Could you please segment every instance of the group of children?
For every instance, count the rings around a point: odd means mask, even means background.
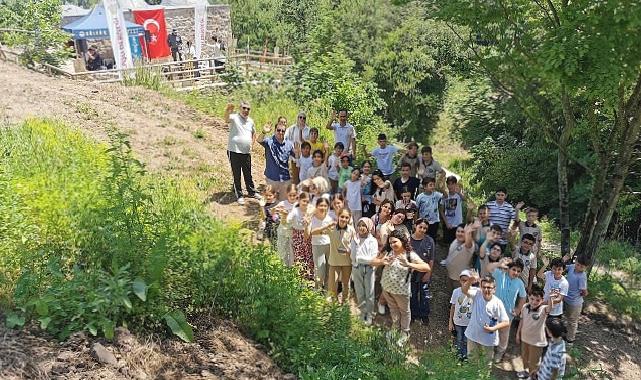
[[[392,323],[401,330],[400,345],[408,339],[411,320],[429,321],[431,272],[434,266],[436,237],[441,226],[443,243],[449,246],[448,257],[440,263],[447,268],[449,288],[451,292],[449,328],[455,336],[459,359],[466,360],[468,354],[482,354],[488,359],[500,362],[509,343],[511,326],[516,329],[515,343],[520,346],[525,370],[516,374],[521,378],[562,378],[564,371],[565,341],[573,343],[583,298],[587,293],[586,260],[580,256],[565,272],[567,258],[553,260],[548,272],[546,258],[540,255],[542,235],[536,208],[527,209],[525,222],[518,217],[524,203],[514,208],[506,201],[506,189],[497,189],[495,200],[476,208],[466,198],[456,176],[448,176],[432,155],[432,149],[427,146],[420,149],[413,141],[404,150],[388,144],[385,134],[378,135],[379,147],[367,153],[368,158],[375,158],[377,170],[369,159],[356,166],[354,156],[345,152],[342,142],[335,143],[333,153],[327,157],[327,146],[318,141],[318,130],[311,128],[309,140],[301,143],[296,155],[297,183],[288,187],[286,200],[278,202],[279,195],[268,185],[263,192],[262,208],[264,219],[260,229],[277,250],[286,266],[298,266],[303,277],[313,282],[316,288],[326,290],[330,300],[348,302],[352,286],[363,322],[371,324],[375,315],[390,311]],[[510,246],[511,237],[516,239],[515,248]],[[469,211],[474,208],[478,211],[474,218]],[[537,273],[539,260],[544,264]]]

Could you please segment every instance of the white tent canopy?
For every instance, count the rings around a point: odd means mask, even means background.
[[[155,8],[159,6],[168,7],[178,8],[193,7],[199,4],[204,4],[208,5],[208,0],[162,0],[160,4],[153,6],[148,4],[143,0],[119,0],[124,9],[150,9]]]

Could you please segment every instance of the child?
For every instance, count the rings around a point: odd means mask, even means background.
[[[546,327],[552,337],[549,345],[537,372],[533,374],[532,380],[543,380],[562,379],[565,373],[566,359],[565,355],[566,351],[565,342],[563,339],[566,329],[561,319],[554,318],[550,319],[549,317],[546,321]]]
[[[331,221],[337,222],[338,215],[340,211],[344,208],[345,204],[345,199],[342,193],[337,193],[333,195],[332,194],[330,209],[328,213],[328,216],[333,220]]]
[[[568,293],[564,299],[565,307],[564,313],[567,321],[567,327],[568,331],[566,340],[569,345],[573,344],[574,342],[577,329],[579,316],[580,316],[583,304],[583,297],[588,295],[586,270],[589,264],[588,258],[580,254],[576,259],[575,264],[567,265],[567,271],[566,278],[569,284]]]
[[[309,178],[309,170],[313,165],[313,159],[311,153],[311,145],[307,142],[302,142],[300,152],[297,156],[296,161],[296,165],[299,169],[299,183]],[[322,166],[322,164],[318,166]]]
[[[409,163],[402,163],[400,172],[401,176],[394,181],[393,186],[396,196],[396,198],[400,200],[404,189],[408,189],[410,192],[410,197],[412,200],[415,199],[416,194],[419,187],[420,187],[420,183],[419,179],[410,175],[411,169]]]
[[[516,334],[516,344],[521,346],[521,354],[524,370],[517,373],[517,377],[524,379],[532,375],[537,371],[542,352],[547,343],[545,328],[545,321],[551,307],[553,306],[551,301],[547,304],[543,304],[544,293],[540,286],[534,285],[531,290],[529,296],[529,302],[522,307],[520,315],[521,319]]]
[[[347,208],[351,211],[353,224],[355,225],[361,219],[362,213],[362,191],[363,183],[361,179],[360,169],[354,168],[351,172],[350,180],[346,181],[343,188],[343,195],[346,200]]]
[[[406,210],[413,206],[413,208],[417,206],[416,202],[412,199],[412,194],[410,190],[406,187],[399,191],[400,195],[398,199],[399,199],[395,204],[395,209],[404,209]]]
[[[318,150],[320,150],[323,154],[324,158],[327,154],[326,150],[327,152],[326,146],[323,142],[319,141],[318,136],[319,138],[319,132],[317,128],[314,127],[310,129],[310,131],[309,140],[307,141],[310,145],[312,153]]]
[[[313,280],[314,266],[311,249],[311,240],[305,236],[305,231],[309,223],[310,212],[309,203],[310,197],[308,193],[304,192],[298,196],[298,202],[287,217],[287,223],[291,226],[293,259],[294,264],[300,267],[301,276],[309,280]]]
[[[261,207],[263,220],[259,226],[258,239],[262,240],[265,236],[271,244],[275,247],[277,242],[277,230],[280,220],[279,214],[274,209],[276,206],[277,195],[275,190],[271,185],[267,185],[262,194],[263,199],[259,202]]]
[[[333,229],[336,224],[327,214],[329,206],[329,201],[325,198],[321,197],[316,200],[316,206],[313,214],[307,227],[306,236],[310,237],[312,241],[312,254],[314,262],[314,275],[315,285],[317,289],[322,289],[326,288],[327,282],[327,261],[330,251],[330,239],[328,233]]]
[[[537,256],[532,250],[535,240],[535,239],[530,233],[522,235],[520,243],[515,249],[512,254],[513,258],[522,260],[524,264],[524,270],[521,275],[521,278],[528,289],[530,289],[534,281],[536,274],[536,270],[538,265],[537,260]]]
[[[349,165],[350,161],[349,155],[343,154],[341,158],[340,166],[338,174],[338,192],[343,192],[344,183],[350,179],[352,170],[353,168]]]
[[[463,223],[463,203],[465,199],[459,187],[457,178],[454,176],[449,176],[446,181],[448,192],[446,196],[441,201],[442,211],[441,215],[444,221],[443,230],[443,238],[446,244],[450,244],[455,239],[456,229],[459,224]]]
[[[374,229],[374,223],[368,218],[361,218],[357,223],[357,237],[351,241],[352,278],[356,297],[357,305],[361,313],[361,317],[366,325],[372,325],[374,314],[374,304],[375,268],[371,266],[371,261],[376,258],[378,251],[378,243],[376,239],[373,235]]]
[[[387,139],[385,133],[378,134],[378,141],[379,147],[371,151],[368,156],[377,158],[376,159],[377,168],[383,173],[385,181],[386,179],[387,181],[394,172],[393,160],[394,156],[399,150],[397,147],[391,145],[387,145]]]
[[[352,269],[352,264],[350,256],[351,241],[356,237],[356,233],[351,223],[352,216],[349,210],[345,208],[339,211],[336,226],[329,232],[330,242],[330,251],[328,259],[329,269],[328,288],[328,292],[330,296],[334,301],[338,301],[342,304],[349,303],[350,289],[350,280]],[[342,298],[338,300],[338,287],[337,278],[340,279],[341,287]]]
[[[328,172],[327,167],[324,163],[324,153],[320,150],[314,150],[312,154],[312,166],[308,169],[307,178],[311,178],[320,177],[327,179],[328,177]]]
[[[417,211],[418,211],[417,207],[415,203],[414,203],[412,204],[411,204],[405,208],[406,215],[404,223],[408,230],[408,231],[412,231],[414,230],[415,222],[417,219]]]
[[[465,336],[465,332],[470,320],[472,309],[473,298],[462,293],[461,287],[457,287],[452,293],[450,301],[451,306],[449,316],[449,330],[456,333],[456,343],[459,361],[467,359],[467,339]],[[470,271],[466,269],[460,273],[459,280],[462,285],[468,281],[470,277]]]
[[[540,279],[545,281],[544,294],[544,299],[546,302],[552,299],[554,303],[554,307],[550,310],[549,317],[552,318],[552,317],[560,319],[563,313],[563,299],[568,293],[569,285],[567,280],[563,274],[565,268],[565,264],[561,258],[556,258],[551,261],[551,271],[545,271],[549,260],[545,255],[543,259],[544,264],[538,274]]]
[[[439,207],[443,194],[435,190],[435,178],[427,177],[422,180],[424,192],[417,197],[416,201],[419,217],[427,220],[429,224],[428,235],[435,240],[440,222]]]
[[[418,171],[420,158],[418,156],[418,144],[415,142],[410,142],[407,146],[407,150],[405,154],[400,158],[399,163],[399,167],[402,169],[403,164],[410,164],[410,177],[416,177]]]
[[[341,162],[341,158],[343,154],[344,148],[343,143],[339,142],[334,145],[334,154],[328,157],[327,161],[328,177],[330,182],[332,193],[336,193],[338,186],[339,172],[338,172]]]
[[[361,176],[362,190],[361,194],[362,198],[362,215],[365,217],[371,217],[375,214],[376,208],[373,203],[372,192],[372,165],[370,161],[363,161],[361,168]]]
[[[445,176],[446,174],[439,163],[433,159],[432,152],[432,148],[429,146],[424,146],[421,150],[422,157],[419,161],[419,168],[417,173],[419,178],[432,178],[436,179],[438,174]]]
[[[481,247],[485,241],[491,226],[489,219],[489,211],[486,205],[482,205],[478,207],[478,214],[476,220],[480,223],[481,227],[477,231],[475,236],[475,240],[477,247]],[[481,272],[480,263],[480,258],[477,251],[473,259],[473,265],[477,272]]]
[[[280,222],[277,229],[277,250],[284,264],[290,267],[293,265],[292,242],[292,236],[291,227],[287,220],[288,215],[292,210],[298,198],[297,187],[295,184],[290,184],[287,188],[287,199],[278,203],[273,210],[278,213]]]
[[[488,264],[497,262],[501,259],[503,252],[502,245],[499,243],[502,233],[501,227],[497,225],[492,225],[487,235],[485,240],[479,249],[479,258],[481,271],[480,272],[481,276],[489,274],[487,270]]]
[[[516,204],[515,222],[512,226],[513,229],[518,228],[520,236],[519,240],[520,242],[525,234],[530,234],[535,238],[534,244],[532,247],[532,251],[534,255],[538,255],[540,249],[542,238],[542,231],[540,226],[538,223],[539,212],[537,208],[529,207],[526,210],[526,221],[524,222],[520,220],[520,209],[524,206],[524,202],[520,202]]]

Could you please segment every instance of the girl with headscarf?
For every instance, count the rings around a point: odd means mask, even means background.
[[[362,218],[357,222],[356,235],[351,244],[351,255],[352,271],[351,276],[354,283],[357,305],[361,313],[361,317],[366,325],[371,325],[373,320],[374,312],[374,295],[375,273],[374,269],[371,265],[371,261],[376,258],[378,251],[378,243],[376,239],[373,235],[374,229],[374,224],[370,218]]]

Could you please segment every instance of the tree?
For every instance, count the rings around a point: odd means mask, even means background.
[[[560,219],[564,253],[569,252],[569,196],[567,173],[568,163],[572,160],[585,167],[592,179],[592,192],[581,230],[581,236],[576,253],[588,255],[592,263],[608,228],[633,157],[633,149],[641,130],[641,52],[629,35],[638,35],[641,31],[641,4],[628,0],[587,1],[549,0],[545,1],[513,0],[500,0],[484,2],[454,0],[446,2],[426,1],[432,6],[435,16],[448,22],[468,27],[472,33],[459,36],[472,50],[483,71],[501,91],[513,97],[531,121],[542,126],[547,136],[547,141],[557,148],[557,158]],[[570,156],[570,144],[584,143],[573,139],[584,129],[588,130],[593,161],[587,164]]]

